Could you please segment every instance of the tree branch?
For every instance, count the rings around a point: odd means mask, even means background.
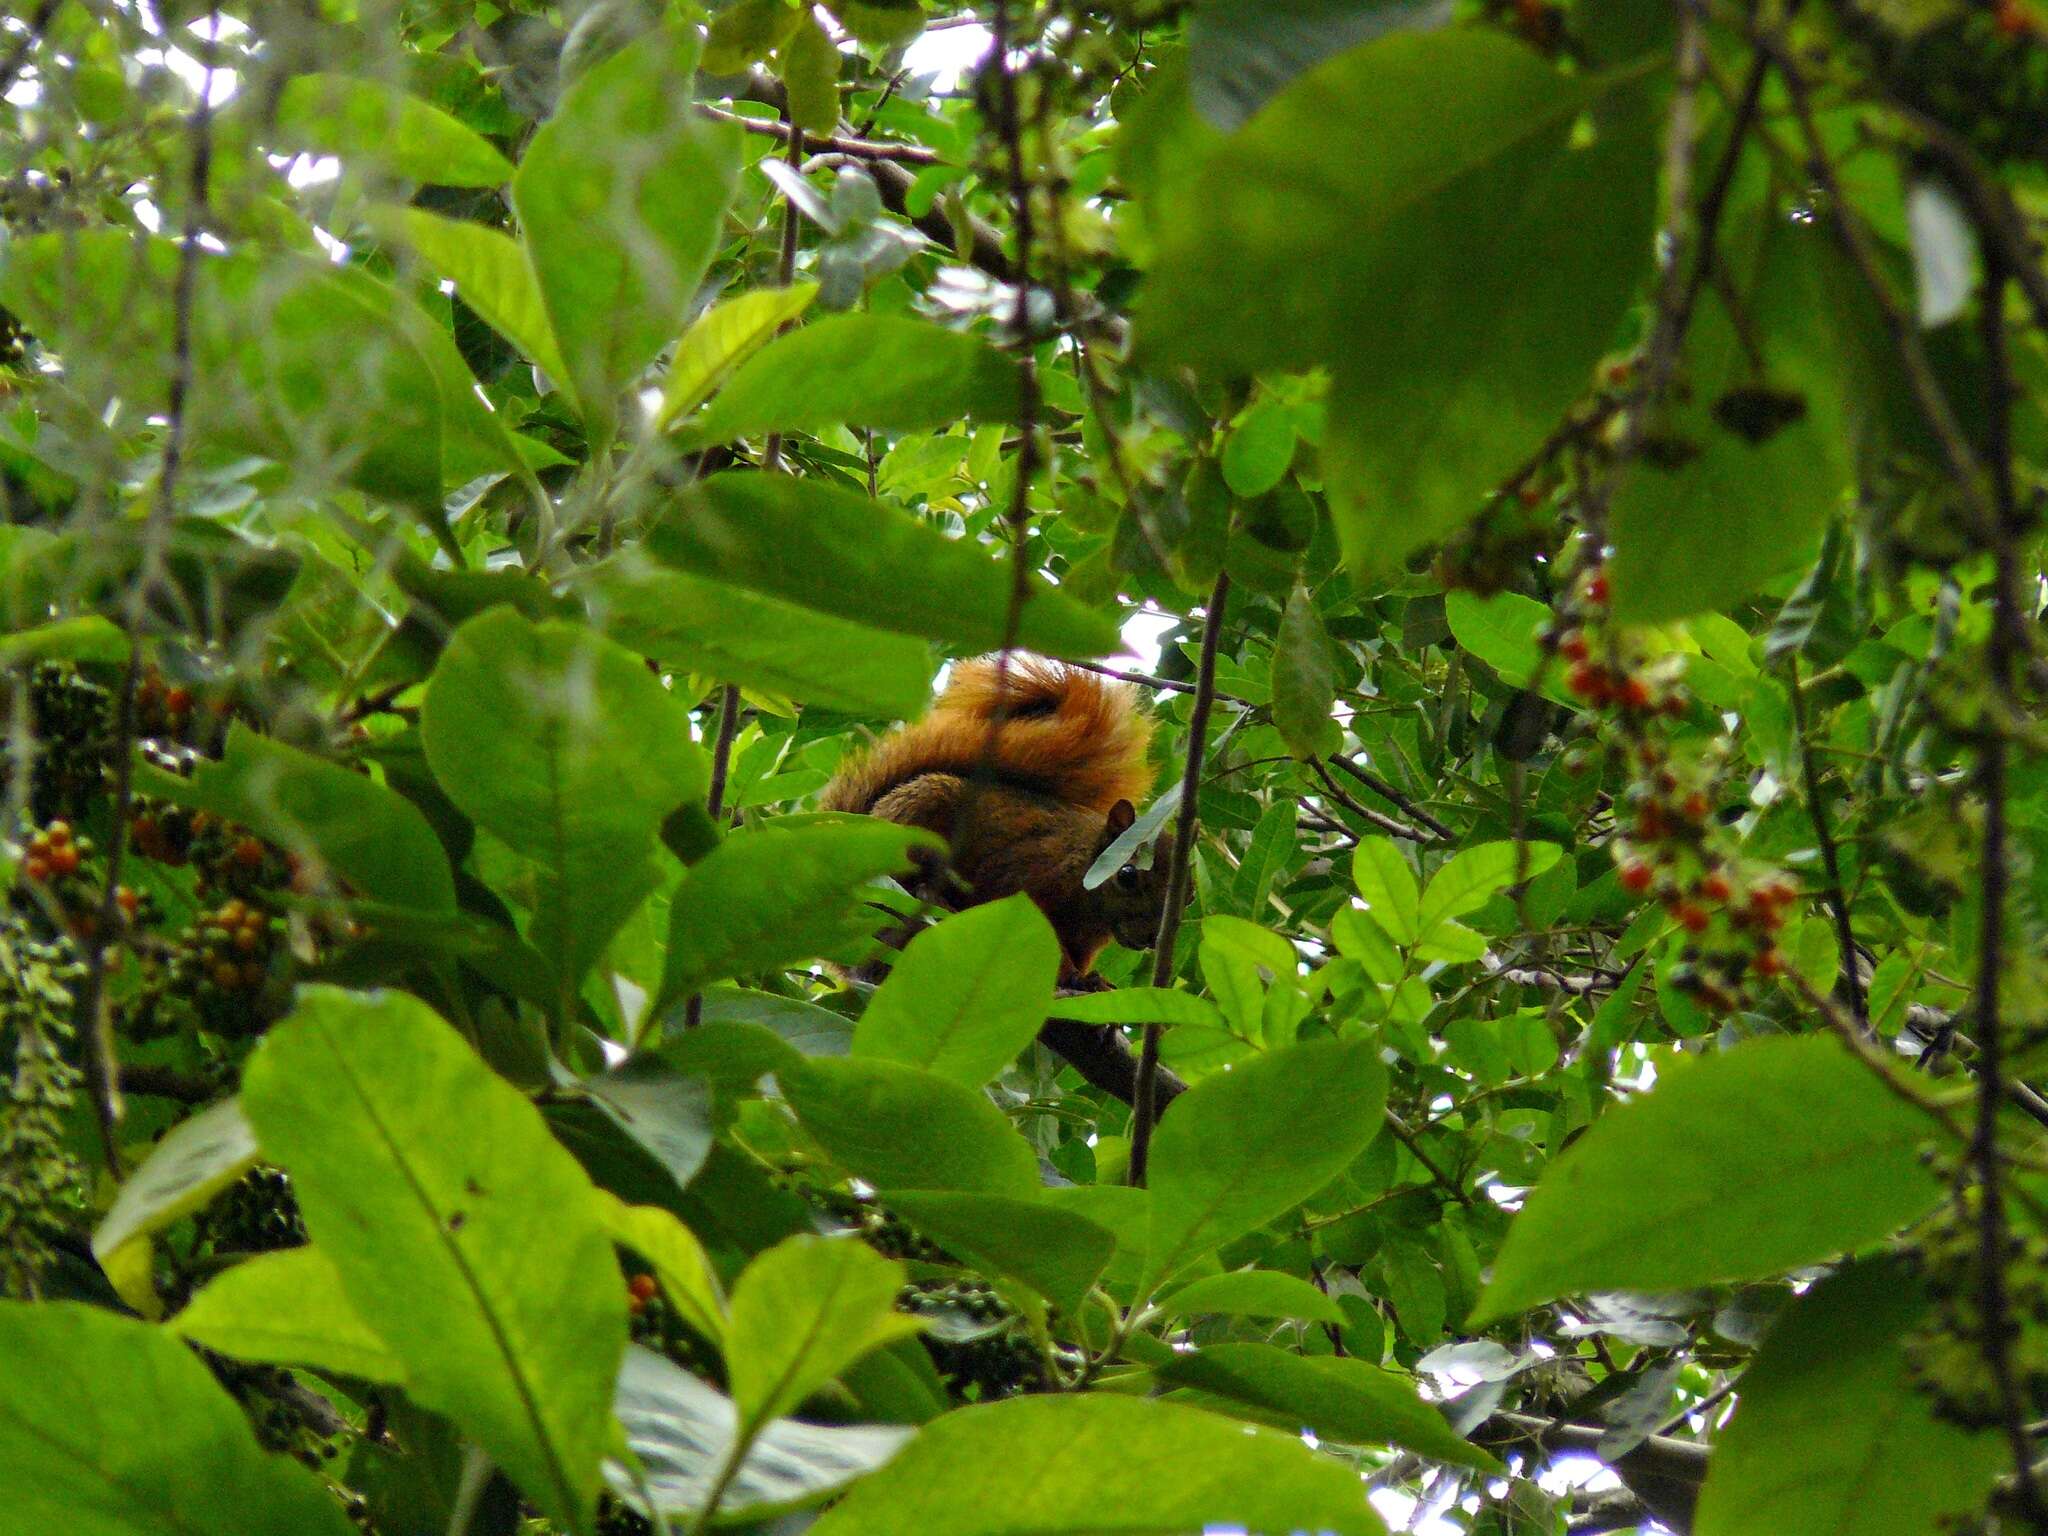
[[[1841,875],[1837,846],[1832,833],[1809,737],[1803,687],[1796,654],[1789,657],[1789,689],[1809,814],[1822,860],[1826,884],[1823,894],[1832,911],[1843,968],[1843,983],[1849,997],[1852,1014],[1859,1028],[1868,1033],[1870,1020],[1858,969],[1849,905]]]

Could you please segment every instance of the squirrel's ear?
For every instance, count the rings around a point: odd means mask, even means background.
[[[1128,799],[1120,799],[1110,809],[1107,816],[1108,832],[1112,838],[1119,836],[1134,824],[1136,817],[1135,809]]]

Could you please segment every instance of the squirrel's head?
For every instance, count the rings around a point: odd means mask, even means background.
[[[1172,847],[1172,834],[1166,831],[1153,842],[1148,862],[1140,863],[1136,857],[1124,864],[1097,891],[1104,915],[1116,941],[1129,948],[1143,950],[1153,945],[1165,899]],[[1129,800],[1120,800],[1109,810],[1096,852],[1097,856],[1134,824],[1136,811]]]

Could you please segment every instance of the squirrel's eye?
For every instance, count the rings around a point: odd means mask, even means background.
[[[1126,864],[1119,869],[1115,878],[1119,887],[1125,890],[1135,890],[1140,882],[1140,872],[1135,864]]]

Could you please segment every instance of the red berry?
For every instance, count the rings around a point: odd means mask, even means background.
[[[1704,792],[1696,790],[1688,794],[1683,803],[1684,814],[1690,820],[1696,822],[1705,819],[1711,808],[1708,796]]]
[[[42,883],[48,880],[51,872],[49,863],[46,858],[32,855],[25,861],[24,868],[25,875],[31,882]]]
[[[1994,25],[2002,36],[2012,39],[2024,37],[2032,30],[2031,20],[2020,0],[2001,0],[1994,12]]]
[[[51,822],[44,830],[43,836],[52,846],[72,841],[72,830],[67,822],[60,820]]]
[[[1732,893],[1731,884],[1725,874],[1717,870],[1707,873],[1699,882],[1696,888],[1697,894],[1707,900],[1719,903],[1727,901]]]
[[[1574,694],[1590,703],[1601,703],[1607,696],[1607,677],[1602,669],[1588,662],[1579,662],[1572,667],[1567,678],[1568,687]]]
[[[243,837],[235,845],[232,851],[232,858],[237,865],[244,869],[254,869],[262,863],[264,855],[263,847],[260,841],[253,837]]]
[[[116,901],[126,916],[132,919],[136,914],[139,904],[139,897],[133,889],[124,885],[119,885],[115,893]]]
[[[1693,934],[1703,933],[1710,924],[1710,915],[1705,909],[1690,901],[1681,901],[1673,908],[1673,915],[1680,925]]]
[[[1631,859],[1620,867],[1618,878],[1623,889],[1633,894],[1642,894],[1649,889],[1654,877],[1654,872],[1649,864],[1639,859]]]
[[[1773,946],[1760,951],[1755,955],[1753,965],[1758,975],[1766,977],[1782,976],[1787,966],[1782,952]]]
[[[189,712],[192,704],[192,695],[189,689],[181,686],[169,688],[164,698],[164,704],[168,713],[181,714]]]
[[[1621,703],[1631,711],[1641,712],[1649,708],[1653,697],[1649,684],[1639,676],[1631,675],[1624,679],[1620,692]]]
[[[1667,827],[1661,810],[1656,805],[1647,805],[1638,810],[1635,825],[1635,836],[1643,842],[1657,842],[1667,834]]]
[[[1604,605],[1608,601],[1609,593],[1608,582],[1604,572],[1596,572],[1587,580],[1584,590],[1585,601],[1596,606]]]
[[[1526,508],[1533,508],[1541,504],[1547,494],[1541,486],[1531,482],[1526,482],[1517,489],[1516,496],[1521,505]]]
[[[1618,360],[1607,364],[1603,370],[1604,381],[1611,386],[1617,386],[1627,383],[1633,375],[1633,362],[1626,360]]]
[[[66,843],[52,849],[48,858],[48,864],[58,875],[69,875],[75,873],[79,867],[80,857],[77,847],[73,844]]]
[[[1572,629],[1565,632],[1560,638],[1557,646],[1559,653],[1571,662],[1583,662],[1587,660],[1590,650],[1589,643],[1582,629]]]
[[[628,1284],[629,1295],[644,1303],[652,1299],[657,1291],[657,1285],[653,1276],[645,1273],[638,1273],[632,1276]]]

